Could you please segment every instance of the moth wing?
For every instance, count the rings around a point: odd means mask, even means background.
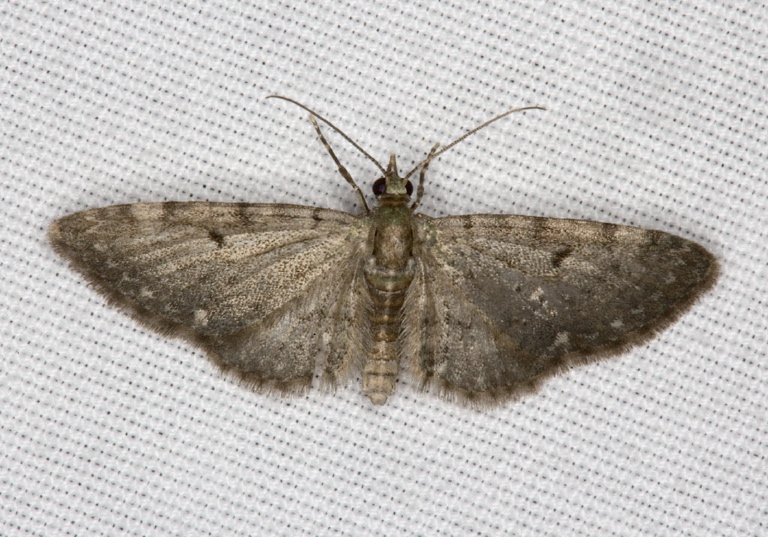
[[[716,280],[718,269],[715,258],[698,244],[664,232],[588,221],[501,215],[471,215],[433,219],[419,215],[416,225],[417,271],[404,302],[404,330],[401,336],[402,352],[415,376],[425,385],[435,383],[445,395],[473,404],[493,404],[535,390],[544,379],[570,367],[614,355],[648,339],[682,314]]]
[[[50,225],[49,236],[53,246],[107,298],[145,324],[166,335],[178,335],[204,348],[216,364],[254,386],[286,392],[309,388],[320,355],[325,358],[325,380],[333,383],[348,371],[351,358],[360,356],[366,293],[361,293],[360,265],[367,235],[367,221],[343,212],[291,205],[204,203],[144,203],[92,209],[66,216]]]

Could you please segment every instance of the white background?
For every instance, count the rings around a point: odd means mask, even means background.
[[[768,187],[766,183],[767,10],[762,2],[724,4],[718,1],[450,2],[174,2],[3,2],[0,8],[0,213],[1,373],[0,533],[4,535],[247,535],[306,536],[431,535],[765,535],[767,474]],[[719,258],[724,269],[717,286],[659,338],[620,357],[559,376],[530,398],[489,411],[470,411],[421,392],[405,377],[387,406],[373,407],[354,382],[332,394],[316,391],[295,400],[251,393],[217,371],[196,348],[147,331],[107,304],[54,254],[44,236],[50,221],[83,208],[141,201],[186,200],[287,202],[357,211],[356,198],[320,145],[303,110],[265,97],[272,92],[296,98],[331,119],[382,162],[395,151],[404,170],[423,157],[435,141],[444,143],[508,108],[538,104],[548,109],[513,115],[475,135],[432,164],[422,211],[433,216],[490,212],[581,218],[667,230],[701,243]],[[338,154],[368,194],[376,169],[337,136],[327,133]]]

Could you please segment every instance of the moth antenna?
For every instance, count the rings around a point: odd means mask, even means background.
[[[537,109],[540,110],[546,110],[545,108],[537,106],[530,106],[509,110],[489,120],[464,134],[435,153],[431,153],[428,157],[416,165],[403,179],[407,179],[417,170],[421,167],[427,164],[468,137],[498,120],[503,118],[513,113],[529,110]]]
[[[278,95],[270,95],[265,98],[275,98],[287,101],[309,112],[313,116],[322,121],[338,133],[354,147],[375,164],[380,170],[382,174],[386,174],[386,171],[383,166],[359,145],[341,130],[328,120],[315,112],[306,106],[292,99]]]
[[[344,166],[342,165],[322,133],[314,116],[310,115],[309,117],[318,135],[326,150],[327,150],[337,166],[339,172],[353,188],[359,199],[366,213],[369,213],[370,211],[364,196],[361,190]]]
[[[437,150],[440,145],[441,144],[437,143],[433,147],[430,152],[427,160],[421,168],[417,193],[416,199],[411,206],[412,211],[416,209],[420,205],[422,198],[424,194],[424,185],[426,173],[429,163],[430,158]]]

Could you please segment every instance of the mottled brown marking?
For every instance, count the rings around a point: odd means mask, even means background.
[[[491,406],[534,391],[545,379],[566,369],[620,353],[645,341],[677,319],[718,278],[716,259],[700,245],[664,232],[584,221],[521,216],[479,215],[436,218],[413,214],[405,180],[398,175],[394,155],[385,174],[386,187],[375,210],[356,216],[333,210],[291,205],[200,203],[146,203],[92,209],[66,216],[51,224],[48,236],[55,249],[112,302],[158,332],[180,336],[202,347],[216,364],[256,389],[292,393],[307,391],[316,370],[322,371],[321,383],[334,387],[358,371],[362,373],[362,390],[375,405],[384,404],[394,393],[400,365],[422,385],[471,406]]]
[[[215,243],[216,243],[219,248],[223,247],[225,243],[224,240],[224,235],[219,232],[220,231],[214,230],[210,230],[209,233],[209,238]]]
[[[564,246],[557,249],[552,255],[552,266],[558,269],[565,259],[571,254],[572,248],[568,246]]]

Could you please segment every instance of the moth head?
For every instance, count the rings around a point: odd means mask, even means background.
[[[396,154],[391,154],[389,162],[385,172],[385,176],[378,179],[373,183],[372,191],[377,198],[382,195],[407,195],[409,198],[413,192],[413,186],[411,182],[405,178],[400,177],[397,170],[396,158]]]

